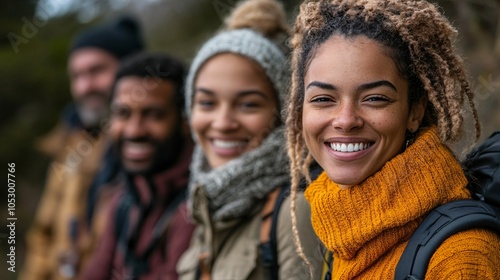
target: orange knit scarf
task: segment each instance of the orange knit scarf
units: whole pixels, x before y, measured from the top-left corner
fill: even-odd
[[[466,188],[467,181],[459,164],[448,148],[441,143],[435,127],[425,130],[412,145],[384,165],[382,169],[358,185],[353,186],[346,190],[342,190],[324,173],[306,189],[305,196],[311,205],[313,226],[316,233],[328,249],[334,253],[333,279],[350,279],[356,277],[371,279],[392,279],[395,267],[410,236],[427,213],[437,206],[453,200],[469,198],[470,194]]]

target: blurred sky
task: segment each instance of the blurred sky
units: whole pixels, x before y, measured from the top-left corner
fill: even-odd
[[[95,0],[90,1],[70,0],[41,0],[38,4],[36,10],[36,15],[41,18],[46,19],[64,15],[73,12],[78,11],[78,19],[83,23],[89,22],[96,18],[102,11],[100,9],[100,5],[103,1]],[[110,0],[105,2],[111,10],[119,10],[127,6],[132,5],[137,7],[146,6],[162,0],[143,0],[139,1],[125,0]],[[166,2],[176,0],[167,0]]]

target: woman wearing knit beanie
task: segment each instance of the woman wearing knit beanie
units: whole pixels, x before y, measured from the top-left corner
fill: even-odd
[[[203,45],[193,60],[186,82],[186,108],[192,132],[197,144],[192,161],[188,203],[192,218],[197,225],[191,245],[178,264],[179,279],[308,279],[311,272],[321,270],[312,264],[321,265],[320,242],[314,234],[310,220],[310,209],[302,194],[298,200],[300,214],[297,218],[297,225],[303,233],[301,237],[306,249],[301,254],[306,254],[309,260],[306,264],[296,252],[289,209],[291,200],[286,197],[280,207],[275,206],[283,189],[290,181],[282,112],[288,98],[289,68],[286,55],[278,41],[287,38],[287,29],[283,7],[274,0],[252,0],[243,2],[235,9],[226,21],[226,28]],[[269,260],[269,256],[274,257],[275,261]]]
[[[462,113],[466,109],[472,112],[477,140],[480,130],[472,93],[461,58],[453,48],[456,31],[436,6],[425,1],[373,0],[322,0],[303,3],[296,21],[293,40],[292,90],[287,119],[288,148],[291,160],[292,188],[293,193],[301,177],[306,177],[309,164],[315,161],[325,170],[307,189],[304,194],[311,207],[313,228],[327,249],[333,253],[332,279],[394,279],[395,268],[410,237],[426,215],[435,207],[450,201],[470,198],[466,179],[459,163],[447,145],[456,142],[464,131]],[[425,279],[500,279],[500,237],[487,229],[472,229],[452,235],[437,250],[430,261]]]

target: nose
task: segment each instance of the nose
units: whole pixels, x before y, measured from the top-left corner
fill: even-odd
[[[215,114],[214,119],[212,123],[212,127],[218,130],[223,131],[233,130],[238,128],[238,123],[236,119],[236,113],[232,110],[231,110],[230,106],[222,106],[213,114]]]
[[[126,122],[124,126],[123,134],[125,138],[129,139],[133,139],[142,137],[146,136],[147,132],[147,130],[146,126],[143,122],[141,117],[137,116],[131,116]]]
[[[332,121],[332,125],[338,130],[345,132],[349,132],[353,130],[361,128],[363,125],[363,120],[360,116],[359,112],[359,108],[354,104],[349,103],[340,104],[334,113],[334,117]]]
[[[96,90],[96,83],[94,75],[86,74],[81,74],[74,82],[73,80],[75,93],[78,97],[82,97]]]

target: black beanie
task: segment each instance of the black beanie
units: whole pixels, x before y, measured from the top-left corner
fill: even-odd
[[[122,16],[112,22],[85,30],[75,38],[70,48],[70,53],[80,48],[89,47],[95,47],[107,51],[119,59],[136,52],[141,51],[144,47],[144,43],[142,38],[139,24],[135,19],[128,16]]]

